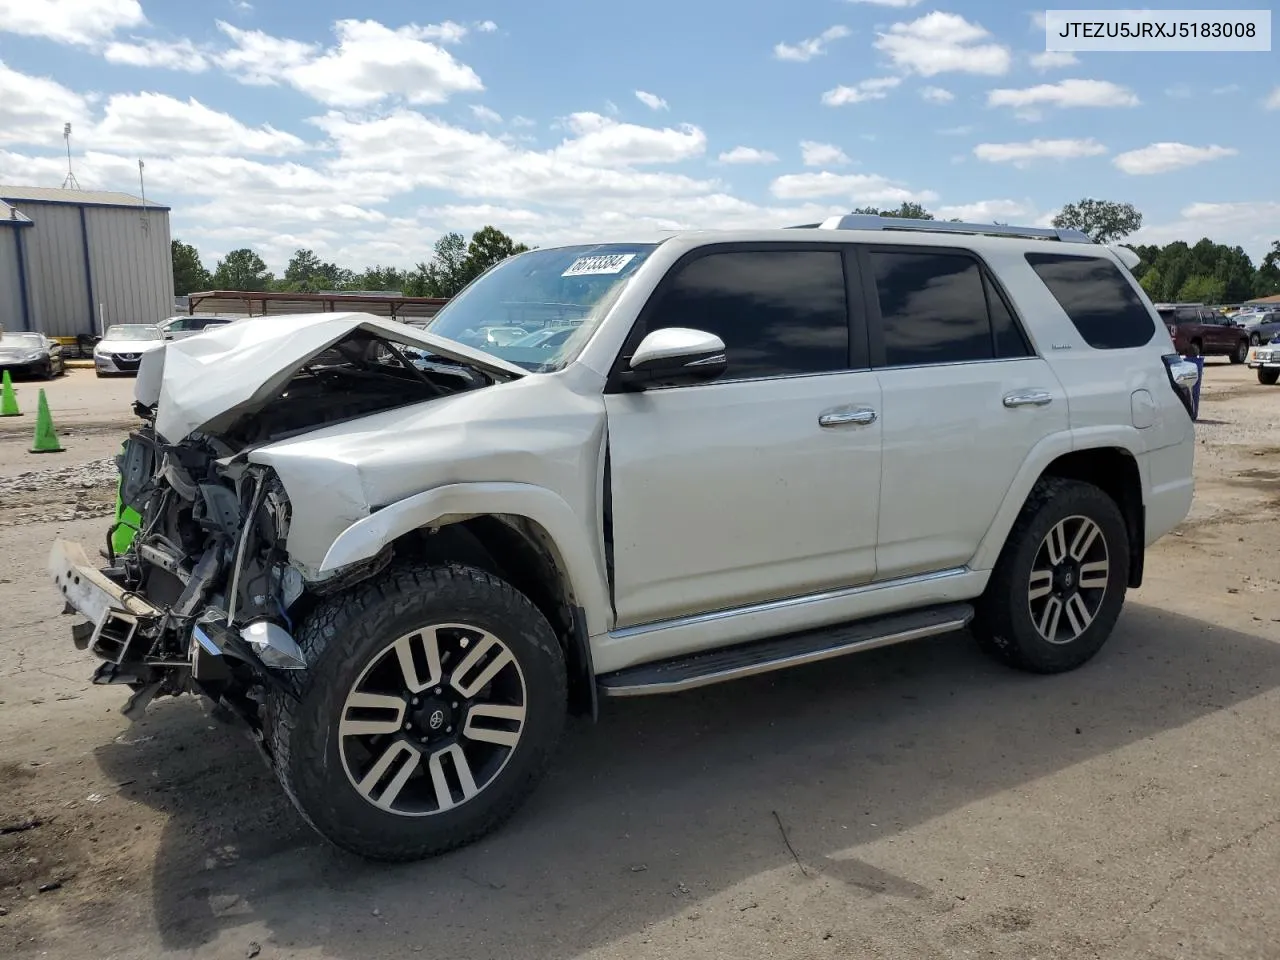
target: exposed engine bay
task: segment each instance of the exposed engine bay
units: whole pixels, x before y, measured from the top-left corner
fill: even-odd
[[[102,551],[108,565],[92,564],[81,547],[60,541],[51,556],[50,569],[68,607],[90,619],[72,628],[76,644],[105,660],[93,676],[96,684],[125,684],[134,691],[124,713],[136,720],[154,697],[194,692],[208,695],[260,731],[265,688],[283,685],[282,672],[306,669],[305,659],[293,636],[294,627],[317,601],[376,573],[390,561],[390,551],[311,583],[288,560],[291,502],[272,468],[248,462],[246,454],[256,447],[360,417],[490,385],[496,376],[467,362],[396,343],[366,329],[358,328],[300,364],[273,397],[215,420],[173,444],[156,431],[156,405],[134,403],[143,424],[130,434],[117,460],[120,469],[119,512]],[[121,524],[131,527],[127,548],[119,551]]]

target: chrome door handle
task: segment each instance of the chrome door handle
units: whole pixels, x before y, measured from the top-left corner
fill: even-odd
[[[826,412],[820,415],[818,422],[821,427],[832,427],[844,425],[867,425],[875,422],[878,414],[873,410],[865,408],[850,410],[835,410]]]
[[[1010,408],[1025,406],[1045,406],[1051,403],[1053,398],[1049,391],[1039,390],[1034,390],[1021,393],[1014,393],[1004,396],[1003,403],[1005,407]]]

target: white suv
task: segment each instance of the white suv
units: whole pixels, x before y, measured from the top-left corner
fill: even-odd
[[[1021,669],[1050,673],[1083,665],[1112,632],[1127,589],[1141,584],[1145,547],[1180,523],[1192,502],[1193,431],[1189,392],[1198,370],[1175,355],[1166,329],[1126,267],[1135,255],[1068,231],[843,216],[801,229],[679,233],[657,241],[538,248],[499,263],[455,297],[424,331],[359,313],[260,318],[229,325],[145,356],[136,395],[143,422],[122,452],[120,522],[139,531],[100,571],[76,543],[56,544],[50,571],[69,607],[89,617],[73,634],[105,661],[94,679],[134,689],[126,714],[136,717],[156,694],[204,693],[248,724],[298,809],[331,842],[374,859],[411,859],[451,848],[489,832],[523,801],[548,764],[568,712],[595,713],[598,698],[664,693],[966,628],[988,652]],[[483,332],[494,325],[574,329],[566,338],[494,343]]]

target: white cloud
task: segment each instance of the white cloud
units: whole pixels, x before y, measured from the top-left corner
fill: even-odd
[[[1045,10],[1033,10],[1029,14],[1031,30],[1043,33],[1047,27],[1047,18]]]
[[[530,118],[521,115],[517,115],[511,119],[511,125],[517,127],[531,127],[536,126],[536,121]]]
[[[493,20],[486,20],[476,24],[476,30],[483,33],[490,33],[498,31],[498,26]]]
[[[1162,173],[1185,168],[1218,159],[1237,155],[1238,149],[1213,145],[1201,147],[1175,142],[1157,142],[1143,148],[1122,153],[1113,158],[1113,164],[1123,172],[1134,175],[1146,175]]]
[[[926,86],[920,90],[921,97],[928,102],[939,104],[945,104],[951,102],[955,99],[955,95],[951,91],[935,86]]]
[[[913,7],[919,4],[922,0],[847,0],[845,2],[869,4],[894,8],[908,8]]]
[[[219,20],[217,27],[237,45],[218,57],[219,64],[243,82],[251,84],[287,83],[328,106],[367,107],[392,97],[402,97],[410,103],[431,105],[446,102],[453,94],[482,91],[484,87],[478,75],[435,42],[456,42],[466,34],[466,28],[452,22],[426,26],[410,25],[393,30],[375,21],[339,20],[334,25],[338,45],[322,51],[315,45],[273,37],[260,31],[242,30]]]
[[[736,165],[768,164],[777,162],[779,158],[773,152],[745,146],[737,146],[731,150],[721,153],[717,159],[722,163]]]
[[[1194,93],[1193,88],[1188,84],[1184,82],[1180,82],[1171,86],[1164,91],[1167,97],[1178,99],[1188,99],[1192,97]]]
[[[1062,160],[1096,156],[1107,152],[1104,146],[1091,138],[1087,139],[1035,139],[1030,141],[1005,143],[984,143],[976,146],[972,153],[979,159],[994,163],[1010,163],[1019,168],[1024,167],[1036,160]]]
[[[636,90],[634,95],[640,102],[650,109],[655,111],[670,109],[666,100],[652,93],[640,90]]]
[[[887,98],[888,91],[900,85],[902,78],[894,77],[865,79],[852,86],[839,86],[822,94],[822,102],[828,106],[839,106]]]
[[[206,56],[188,39],[173,41],[133,38],[131,42],[114,41],[108,44],[103,51],[104,58],[110,63],[155,69],[169,69],[194,73],[204,72],[209,65]]]
[[[156,93],[114,94],[107,102],[102,120],[82,137],[83,142],[92,147],[147,155],[170,153],[205,152],[209,153],[282,155],[304,151],[308,147],[301,138],[270,126],[249,127],[228,114],[211,109],[192,98],[184,101]]]
[[[812,141],[801,141],[802,160],[805,166],[814,167],[822,167],[843,165],[850,163],[850,158],[837,146],[830,144]]]
[[[988,106],[1007,106],[1017,108],[1031,108],[1041,105],[1046,105],[1066,108],[1079,107],[1131,107],[1140,104],[1139,98],[1131,90],[1109,81],[1073,79],[1066,79],[1054,84],[1044,84],[1022,89],[995,89],[988,93]]]
[[[957,14],[934,11],[910,23],[894,23],[887,33],[879,33],[874,47],[887,55],[897,68],[924,76],[933,76],[946,72],[962,72],[985,75],[1001,75],[1008,71],[1012,59],[1008,48],[994,41],[989,31]]]
[[[1034,208],[1028,203],[1004,199],[993,199],[964,204],[939,206],[934,212],[942,219],[957,219],[972,223],[984,223],[1024,221],[1034,215]]]
[[[578,163],[608,167],[647,164],[674,163],[705,154],[707,140],[704,132],[695,126],[684,124],[679,129],[667,128],[660,129],[619,122],[596,113],[575,113],[568,118],[568,126],[576,136],[563,142],[555,151],[560,157]]]
[[[832,42],[850,36],[851,32],[846,26],[834,25],[816,37],[805,39],[796,44],[779,43],[774,46],[774,58],[785,61],[806,62],[826,53],[828,45]]]
[[[1134,243],[1164,244],[1176,240],[1182,240],[1193,244],[1202,237],[1210,237],[1216,242],[1231,245],[1241,245],[1257,262],[1266,254],[1275,238],[1275,225],[1280,219],[1280,201],[1257,200],[1236,202],[1192,202],[1180,210],[1178,219],[1162,224],[1151,223],[1136,231],[1128,240]]]
[[[1033,54],[1030,58],[1030,65],[1041,72],[1078,64],[1079,60],[1074,53],[1065,51],[1043,51]]]
[[[839,174],[824,171],[812,173],[788,174],[776,178],[770,186],[771,193],[782,200],[811,200],[830,197],[843,198],[855,203],[878,203],[897,204],[907,201],[926,203],[936,199],[936,194],[929,191],[910,191],[901,184],[875,174]]]
[[[7,32],[21,35],[42,37],[61,43],[81,45],[93,45],[112,36],[117,30],[141,26],[147,22],[139,0],[0,0],[0,33]]]
[[[1273,89],[1264,102],[1264,108],[1268,110],[1280,110],[1280,85]]]
[[[49,78],[30,76],[11,69],[0,60],[0,144],[10,143],[49,146],[60,144],[64,123],[72,122],[77,136],[90,119],[89,107],[84,97]],[[7,170],[0,178],[6,180],[13,179]]]
[[[484,105],[476,104],[470,107],[472,114],[479,120],[484,123],[501,123],[503,118],[498,112]]]

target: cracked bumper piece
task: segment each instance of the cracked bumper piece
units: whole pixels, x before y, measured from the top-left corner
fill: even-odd
[[[88,619],[89,623],[72,628],[77,647],[90,649],[99,656],[116,664],[123,660],[141,624],[162,616],[162,611],[114,582],[93,565],[81,544],[64,540],[56,540],[51,550],[48,562],[48,571],[56,587],[68,606]]]

